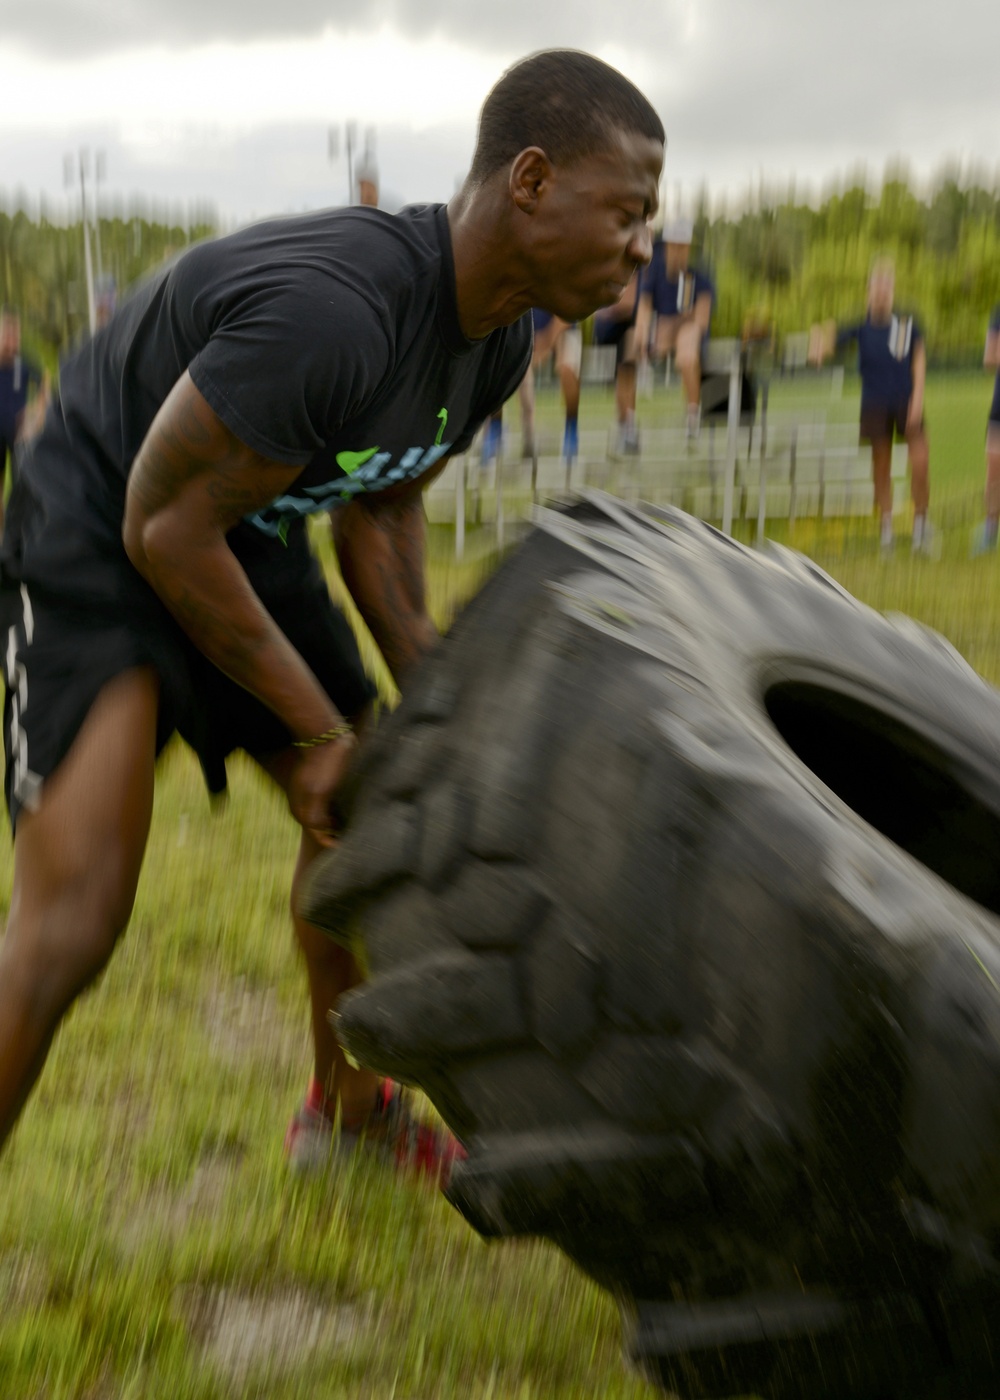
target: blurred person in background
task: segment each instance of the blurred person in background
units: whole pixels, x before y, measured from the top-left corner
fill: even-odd
[[[46,381],[41,369],[21,353],[21,317],[14,311],[5,307],[0,313],[0,531],[3,527],[4,515],[3,499],[8,457],[13,455],[15,443],[25,430],[29,404],[37,395],[44,399]]]
[[[690,219],[679,217],[665,224],[662,242],[654,246],[652,259],[642,278],[636,326],[636,342],[640,361],[648,355],[658,367],[671,353],[681,378],[685,400],[687,433],[690,438],[697,437],[700,425],[700,400],[702,373],[702,348],[709,335],[715,296],[714,284],[708,274],[689,264],[694,225]]]
[[[987,424],[986,455],[985,521],[979,533],[974,549],[974,554],[996,550],[1000,520],[1000,304],[993,311],[989,324],[984,354],[984,367],[994,373],[994,391]]]
[[[927,553],[931,552],[931,533],[927,518],[929,499],[929,448],[924,419],[924,396],[926,373],[926,350],[922,331],[914,316],[895,311],[895,268],[890,258],[878,258],[873,265],[868,282],[867,311],[864,321],[839,328],[833,320],[810,331],[810,357],[817,365],[847,343],[857,341],[861,382],[860,440],[871,444],[875,503],[880,519],[880,541],[884,552],[893,549],[893,489],[891,475],[893,441],[897,438],[907,443],[913,505],[912,550]]]
[[[639,438],[636,420],[636,388],[637,378],[636,323],[639,307],[641,280],[638,272],[627,285],[615,306],[596,312],[594,319],[594,343],[599,346],[615,345],[616,351],[615,386],[616,408],[616,424],[615,453],[619,456],[636,455],[639,451]]]
[[[525,459],[533,458],[537,449],[535,426],[536,374],[552,355],[561,389],[565,413],[562,453],[566,461],[573,462],[578,454],[578,420],[582,355],[582,334],[578,326],[570,323],[539,308],[532,308],[533,348],[531,364],[518,389],[522,434],[522,454]],[[501,455],[503,440],[503,412],[501,408],[486,424],[483,435],[481,463],[484,468]]]
[[[551,355],[560,385],[565,413],[562,450],[563,459],[574,461],[578,454],[578,421],[582,356],[582,334],[578,325],[569,323],[538,308],[533,308],[532,313],[534,339],[532,365],[519,387],[521,413],[523,457],[531,458],[535,451],[535,378],[538,370]]]
[[[332,1147],[365,1143],[417,1155],[420,1165],[445,1170],[455,1147],[444,1132],[416,1133],[397,1088],[346,1061],[328,1015],[362,973],[349,952],[298,917],[297,892],[314,858],[337,840],[336,796],[375,692],[309,545],[307,515],[334,510],[337,553],[343,578],[402,692],[437,636],[425,599],[423,488],[518,386],[530,366],[532,306],[571,324],[614,302],[649,257],[665,140],[662,124],[645,97],[615,69],[584,53],[550,50],[512,66],[486,98],[470,174],[449,205],[412,206],[397,216],[354,206],[267,222],[193,246],[129,295],[102,333],[68,358],[42,430],[21,455],[0,556],[0,618],[6,645],[6,800],[15,836],[12,908],[0,952],[0,1142],[10,1133],[67,1010],[104,968],[129,920],[151,821],[156,756],[176,731],[197,751],[210,791],[225,791],[227,755],[242,748],[284,792],[301,837],[292,893],[293,926],[306,964],[313,1039],[313,1075],[285,1136],[289,1165],[303,1171],[336,1160]]]

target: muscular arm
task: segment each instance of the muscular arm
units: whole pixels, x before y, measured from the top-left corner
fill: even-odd
[[[711,293],[706,291],[701,293],[696,299],[693,310],[693,320],[700,327],[702,339],[708,334],[711,318],[713,298]]]
[[[418,483],[357,499],[331,514],[333,534],[343,578],[400,689],[404,689],[408,673],[437,640],[437,631],[427,612],[425,586],[425,547],[426,525],[421,489],[432,476],[429,472]]]
[[[128,482],[123,538],[129,558],[170,610],[194,643],[214,664],[273,710],[297,738],[314,737],[340,721],[340,716],[308,667],[268,615],[227,543],[226,535],[238,522],[282,493],[302,470],[263,458],[237,439],[218,418],[185,372],[159,411],[136,458]]]

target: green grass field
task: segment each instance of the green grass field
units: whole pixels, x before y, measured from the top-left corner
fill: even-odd
[[[615,1306],[547,1245],[482,1243],[436,1194],[359,1158],[322,1181],[298,1182],[286,1175],[280,1151],[284,1127],[305,1086],[309,1063],[303,975],[292,952],[285,902],[297,839],[282,804],[247,761],[232,763],[230,802],[213,814],[191,755],[175,744],[161,763],[151,840],[132,924],[102,984],[82,1001],[60,1034],[46,1072],[0,1165],[0,1400],[133,1397],[376,1397],[385,1400],[587,1397],[633,1400],[656,1393],[623,1369]],[[944,632],[992,682],[1000,681],[998,560],[968,560],[969,535],[981,512],[984,425],[990,390],[984,375],[932,381],[928,394],[934,517],[942,544],[941,560],[878,557],[874,523],[800,522],[789,539],[875,607],[908,612]],[[451,565],[448,531],[432,532],[432,599],[443,620],[485,575],[484,545],[472,538],[466,566]],[[585,400],[585,421],[610,414],[610,396],[597,393]],[[11,852],[0,853],[0,901],[9,901]],[[543,399],[542,418],[555,423],[559,405]],[[857,409],[849,394],[840,410],[848,417]]]

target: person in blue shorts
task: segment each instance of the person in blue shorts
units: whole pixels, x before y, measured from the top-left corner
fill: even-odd
[[[880,517],[880,538],[883,549],[890,550],[893,543],[891,460],[894,438],[907,441],[913,506],[912,546],[916,552],[930,552],[930,531],[927,521],[929,498],[929,449],[924,417],[926,354],[923,334],[914,316],[894,310],[895,273],[892,261],[881,257],[874,264],[869,278],[867,314],[864,321],[839,328],[832,321],[813,333],[813,360],[819,363],[837,348],[855,340],[858,345],[861,385],[860,438],[872,446],[875,503]]]
[[[684,389],[688,435],[696,436],[700,422],[701,364],[702,348],[709,335],[715,296],[714,285],[707,273],[689,264],[693,229],[691,219],[677,218],[666,225],[662,241],[654,245],[652,260],[643,275],[637,320],[636,339],[640,361],[649,353],[655,364],[662,363],[671,352]]]
[[[985,496],[986,519],[978,537],[975,553],[996,550],[1000,520],[1000,304],[993,311],[989,324],[984,355],[984,367],[995,374],[993,396],[987,424],[986,447],[986,458],[987,466]]]
[[[616,365],[615,382],[617,433],[615,449],[618,456],[636,455],[639,450],[639,438],[636,420],[636,322],[638,311],[641,281],[637,273],[626,286],[615,306],[596,312],[593,323],[594,343],[600,346],[614,345],[616,349]]]

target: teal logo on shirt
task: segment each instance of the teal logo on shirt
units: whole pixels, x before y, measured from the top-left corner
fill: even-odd
[[[335,461],[346,476],[319,485],[300,487],[301,494],[289,494],[279,497],[263,509],[245,518],[249,524],[285,544],[290,526],[295,519],[311,514],[330,510],[363,493],[374,493],[401,482],[419,477],[451,450],[452,443],[438,440],[430,447],[417,446],[407,449],[393,465],[393,453],[373,448],[356,451],[347,450],[336,453]],[[442,420],[436,437],[441,438],[447,422],[447,410],[442,409],[438,416]]]
[[[378,446],[361,451],[341,451],[336,454],[336,463],[347,475],[353,475],[358,469],[378,452]]]

